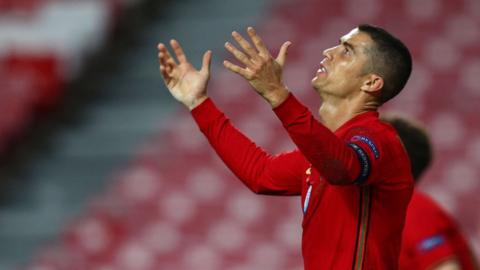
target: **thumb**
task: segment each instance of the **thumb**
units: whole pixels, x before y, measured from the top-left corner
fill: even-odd
[[[279,65],[283,67],[285,63],[287,54],[288,54],[288,49],[291,44],[291,42],[290,41],[286,41],[281,47],[278,55],[276,59]]]
[[[208,50],[208,51],[204,53],[203,57],[202,66],[200,72],[207,74],[209,73],[210,69],[211,62],[212,56],[212,51]]]

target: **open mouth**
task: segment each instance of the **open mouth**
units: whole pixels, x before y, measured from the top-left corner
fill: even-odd
[[[326,75],[327,74],[327,70],[325,66],[324,66],[322,63],[320,67],[317,71],[317,74],[320,74],[318,75],[322,74]]]

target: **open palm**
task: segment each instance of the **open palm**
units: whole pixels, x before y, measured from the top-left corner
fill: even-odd
[[[178,60],[178,64],[170,54],[164,44],[160,43],[158,47],[159,52],[158,55],[160,66],[160,72],[164,80],[165,84],[174,98],[182,103],[190,109],[190,110],[194,108],[207,98],[207,94],[206,91],[209,78],[209,73],[211,58],[211,51],[207,51],[204,55],[201,70],[196,70],[186,57],[180,45],[176,40],[172,40],[170,44],[173,49]]]

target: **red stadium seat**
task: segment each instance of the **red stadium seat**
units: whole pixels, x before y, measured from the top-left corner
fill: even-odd
[[[28,93],[34,97],[34,106],[39,109],[47,109],[56,104],[61,96],[65,81],[61,72],[60,59],[52,53],[38,54],[33,54],[27,53],[15,52],[8,55],[4,62],[4,66],[7,77],[12,77],[26,84],[29,84],[30,93]]]

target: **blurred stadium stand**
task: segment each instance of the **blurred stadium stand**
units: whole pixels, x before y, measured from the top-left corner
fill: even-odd
[[[29,164],[9,180],[0,210],[0,269],[11,269],[15,265],[29,261],[21,270],[81,270],[225,269],[236,270],[303,269],[300,254],[301,210],[298,198],[278,198],[253,195],[236,180],[215,155],[185,110],[174,111],[174,101],[167,94],[157,73],[155,44],[173,37],[178,38],[190,58],[198,65],[202,52],[211,48],[214,53],[214,68],[209,92],[235,124],[263,147],[274,152],[289,149],[293,146],[269,109],[244,81],[224,70],[219,64],[225,55],[222,47],[232,30],[243,30],[246,25],[256,25],[269,46],[275,50],[285,40],[293,41],[286,68],[286,82],[299,98],[315,110],[319,102],[308,84],[322,57],[322,50],[337,43],[340,35],[359,23],[368,22],[382,25],[402,38],[412,50],[415,62],[413,75],[405,91],[383,110],[400,112],[423,121],[432,134],[435,147],[435,161],[420,187],[435,198],[458,219],[478,255],[480,251],[480,145],[480,129],[478,111],[480,92],[477,81],[480,75],[480,2],[476,0],[367,0],[199,1],[169,1],[143,23],[128,27],[129,42],[99,74],[86,70],[88,57],[105,44],[115,22],[122,19],[124,5],[144,5],[139,1],[0,1],[0,39],[2,111],[1,134],[14,139],[36,114],[63,100],[62,95],[77,75],[85,79],[82,83],[74,84],[73,90],[82,91],[85,86],[95,95],[76,120],[51,135],[48,149],[36,152]]]

